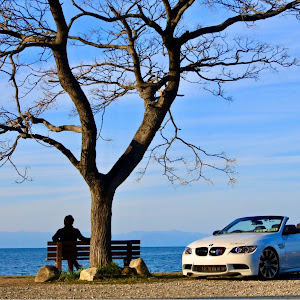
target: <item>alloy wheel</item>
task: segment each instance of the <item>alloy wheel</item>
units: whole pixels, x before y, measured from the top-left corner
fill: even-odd
[[[277,255],[275,251],[270,248],[265,248],[267,249],[264,249],[261,255],[259,262],[259,276],[263,279],[267,280],[276,278],[278,276],[279,272],[279,260]]]

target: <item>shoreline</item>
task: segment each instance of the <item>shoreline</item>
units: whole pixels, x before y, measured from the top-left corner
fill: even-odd
[[[143,278],[140,282],[136,281],[132,283],[118,283],[118,280],[114,280],[77,283],[56,282],[52,283],[34,283],[34,276],[0,276],[0,299],[7,299],[90,299],[94,298],[99,299],[161,299],[171,298],[175,299],[194,298],[206,299],[211,298],[244,298],[275,297],[300,297],[300,275],[291,276],[286,276],[276,280],[266,281],[262,281],[252,278],[216,278],[198,279],[182,277],[156,280],[154,273],[154,279]]]

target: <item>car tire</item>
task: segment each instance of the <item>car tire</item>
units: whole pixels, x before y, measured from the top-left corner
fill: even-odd
[[[258,275],[260,279],[265,280],[271,280],[277,278],[279,274],[279,259],[277,254],[275,250],[271,248],[265,248],[262,253],[259,260],[259,273]]]

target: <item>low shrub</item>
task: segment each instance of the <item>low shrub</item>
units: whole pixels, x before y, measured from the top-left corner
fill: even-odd
[[[71,281],[78,280],[80,276],[80,272],[85,268],[81,268],[76,271],[74,272],[63,272],[61,273],[59,278],[58,281]]]
[[[107,278],[118,277],[122,275],[122,268],[117,264],[113,262],[112,262],[107,265],[107,266],[99,268],[97,272],[100,278]]]

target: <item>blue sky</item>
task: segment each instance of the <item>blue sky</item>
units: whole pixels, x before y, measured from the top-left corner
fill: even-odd
[[[287,69],[281,68],[278,73],[264,72],[258,82],[247,80],[228,85],[226,89],[234,100],[229,102],[211,95],[200,86],[183,83],[180,91],[184,96],[177,99],[173,107],[173,114],[183,135],[209,152],[216,153],[224,150],[229,157],[237,158],[237,184],[232,188],[223,174],[215,172],[211,174],[215,185],[202,181],[183,187],[170,185],[162,174],[162,170],[156,165],[151,165],[146,175],[140,183],[136,182],[137,175],[135,171],[117,191],[114,199],[112,229],[114,234],[138,230],[177,230],[208,233],[221,228],[237,217],[269,214],[289,216],[292,223],[300,223],[299,209],[300,173],[300,68],[293,67]],[[14,183],[18,178],[11,166],[5,166],[0,169],[0,231],[30,231],[55,232],[57,228],[62,226],[64,216],[71,213],[75,219],[75,226],[87,233],[90,229],[90,197],[88,188],[79,174],[62,155],[54,149],[46,148],[32,141],[21,141],[19,149],[14,156],[15,161],[19,167],[30,166],[30,174],[34,181],[21,184]],[[104,137],[113,138],[112,143],[100,142],[97,149],[99,155],[98,160],[101,171],[105,172],[122,152],[129,142],[141,119],[137,112],[142,112],[143,104],[137,97],[129,97],[114,104],[107,115],[103,133]],[[271,21],[260,22],[256,28],[250,30],[250,35],[276,43],[281,43],[289,49],[291,54],[300,56],[300,22],[282,17]],[[80,138],[67,133],[64,138],[76,153],[80,148]],[[56,120],[62,113],[54,110],[49,116]],[[232,30],[238,32],[241,28],[237,26]],[[6,86],[1,80],[1,86]],[[184,153],[185,149],[178,149]],[[3,88],[3,94],[7,93]]]

